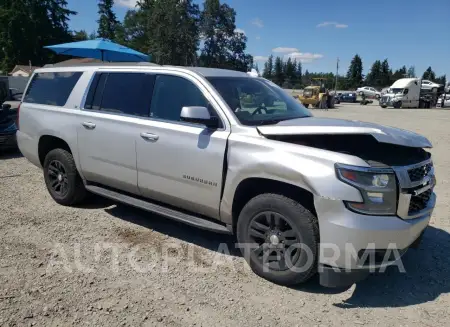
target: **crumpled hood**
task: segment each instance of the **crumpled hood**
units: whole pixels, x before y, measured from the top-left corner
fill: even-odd
[[[411,147],[426,148],[432,148],[431,142],[425,137],[415,133],[397,128],[389,127],[377,124],[352,120],[348,120],[310,117],[290,120],[280,122],[274,125],[260,126],[256,127],[262,135],[341,135],[357,134],[371,135],[379,142]]]

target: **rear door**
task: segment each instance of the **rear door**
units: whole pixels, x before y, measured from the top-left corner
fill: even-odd
[[[80,164],[84,177],[89,181],[98,183],[132,193],[138,194],[136,162],[136,139],[137,131],[142,120],[148,117],[154,76],[149,74],[137,72],[101,72],[96,74],[91,84],[84,107],[81,111],[82,118],[78,127],[78,143]]]

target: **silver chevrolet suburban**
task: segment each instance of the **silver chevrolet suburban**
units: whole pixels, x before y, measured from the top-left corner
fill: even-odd
[[[430,153],[423,149],[432,147],[425,137],[404,130],[356,121],[316,118],[296,100],[270,81],[239,72],[207,68],[162,66],[146,64],[105,64],[93,66],[48,67],[34,71],[20,106],[17,137],[20,150],[31,163],[43,169],[46,186],[54,201],[63,205],[74,205],[82,202],[87,193],[93,193],[201,228],[222,233],[234,233],[244,256],[255,273],[273,282],[286,285],[304,282],[319,271],[321,284],[327,286],[347,286],[367,276],[369,272],[396,263],[408,248],[417,246],[435,205],[435,177]]]

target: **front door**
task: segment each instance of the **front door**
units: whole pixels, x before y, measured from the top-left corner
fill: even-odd
[[[202,84],[191,77],[181,75],[156,75],[150,113],[151,119],[141,126],[142,137],[136,143],[137,156],[138,186],[144,196],[182,208],[216,218],[219,218],[219,209],[225,151],[229,130],[224,126],[215,130],[208,129],[204,125],[187,123],[180,121],[180,114],[183,106],[204,106],[210,108],[211,114],[218,115],[210,104],[211,96],[205,89],[200,90]]]
[[[78,130],[78,144],[80,164],[83,175],[90,182],[95,182],[125,191],[138,194],[136,162],[136,142],[138,127],[144,116],[148,118],[153,80],[155,76],[139,73],[102,72],[96,75],[89,91],[84,109],[80,111],[80,116]]]

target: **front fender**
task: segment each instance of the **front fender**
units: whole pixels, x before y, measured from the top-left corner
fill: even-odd
[[[368,166],[365,162],[357,157],[309,147],[271,140],[261,137],[238,136],[232,134],[229,139],[228,166],[220,211],[222,222],[232,223],[232,209],[235,193],[240,183],[249,178],[262,178],[284,182],[308,191],[317,196],[335,200],[362,201],[361,194],[357,189],[338,180],[335,171],[335,163],[346,163],[350,165]]]

